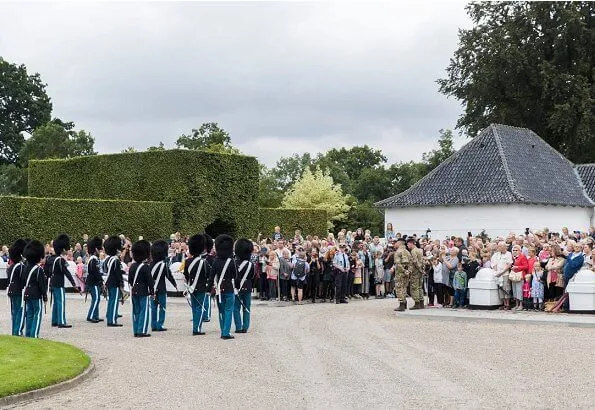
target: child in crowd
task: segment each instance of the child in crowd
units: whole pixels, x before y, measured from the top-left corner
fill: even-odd
[[[523,308],[522,310],[526,311],[530,310],[532,305],[531,292],[531,279],[532,275],[529,273],[525,275],[525,277],[524,282],[522,287],[523,303]]]
[[[457,265],[457,269],[454,275],[453,282],[453,288],[455,292],[454,299],[454,303],[453,308],[464,307],[465,305],[465,298],[467,282],[467,277],[466,273],[463,269],[461,261]]]
[[[534,272],[532,277],[531,296],[533,299],[533,310],[544,310],[543,300],[544,302],[544,273],[542,263],[536,262],[534,265]]]
[[[83,263],[83,259],[79,256],[76,261],[76,278],[77,284],[80,288],[83,293],[85,292],[85,266]]]
[[[442,309],[444,302],[443,275],[442,268],[443,270],[442,264],[439,258],[432,256],[431,259],[433,271],[434,288],[434,292],[436,295],[437,303],[435,306]],[[435,302],[432,300],[428,301],[432,304]]]
[[[375,255],[374,265],[375,271],[374,270],[375,275],[374,276],[376,288],[376,298],[378,299],[384,297],[384,263],[382,255],[383,255],[382,251],[377,251]]]
[[[363,262],[359,258],[356,251],[353,251],[351,256],[355,264],[353,268],[354,274],[354,280],[353,285],[354,288],[353,293],[355,298],[360,299],[362,298],[360,294],[361,292],[362,279],[363,267]]]
[[[278,282],[279,272],[280,266],[280,262],[275,251],[270,251],[268,261],[266,268],[266,275],[269,286],[269,300],[277,298]]]

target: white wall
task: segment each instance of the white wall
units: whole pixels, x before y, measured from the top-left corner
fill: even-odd
[[[468,231],[475,235],[485,229],[486,233],[490,236],[506,235],[510,232],[522,233],[528,227],[533,230],[539,230],[547,226],[552,232],[560,232],[563,226],[568,227],[570,231],[577,230],[586,231],[593,223],[593,209],[573,207],[568,207],[537,205],[485,205],[479,206],[422,207],[416,208],[389,208],[385,210],[385,224],[391,222],[396,232],[423,235],[429,227],[432,232],[430,236],[434,238],[443,238],[447,235],[453,235],[466,237]]]

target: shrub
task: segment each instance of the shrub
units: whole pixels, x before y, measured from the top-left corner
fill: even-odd
[[[173,202],[173,229],[188,234],[204,231],[211,223],[226,224],[233,235],[252,236],[256,233],[258,224],[258,191],[259,165],[254,157],[188,150],[168,150],[91,156],[70,159],[29,161],[29,195],[39,197],[114,199],[124,199],[140,201],[162,201]]]
[[[132,238],[142,235],[147,239],[168,238],[172,230],[172,202],[143,202],[123,200],[97,200],[18,197],[0,197],[0,243],[5,244],[12,243],[15,239],[25,237],[47,241],[51,240],[61,233],[66,233],[76,240],[80,240],[83,234],[95,235],[114,234],[124,233]]]
[[[311,235],[326,236],[327,230],[327,213],[325,210],[305,209],[260,208],[260,215],[259,232],[268,237],[272,234],[275,226],[280,226],[283,234],[292,237],[295,230],[300,229],[304,235]]]

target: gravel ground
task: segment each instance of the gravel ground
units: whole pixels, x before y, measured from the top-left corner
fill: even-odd
[[[595,402],[595,329],[539,324],[426,320],[393,313],[394,300],[355,301],[347,305],[323,304],[284,307],[254,301],[251,332],[230,341],[221,341],[215,320],[206,325],[207,336],[191,336],[190,311],[184,300],[169,298],[166,325],[170,330],[145,339],[133,338],[130,325],[130,305],[124,307],[123,328],[109,328],[84,322],[87,305],[77,296],[67,299],[67,318],[75,327],[71,329],[52,329],[45,315],[41,331],[42,337],[67,342],[85,349],[95,361],[96,370],[93,376],[72,390],[17,406],[21,408],[135,408],[149,406],[156,408],[387,408],[591,408]],[[8,332],[8,307],[4,295],[0,299],[0,333]]]

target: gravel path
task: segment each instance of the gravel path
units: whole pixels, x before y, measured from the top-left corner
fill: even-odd
[[[207,336],[191,336],[190,311],[183,300],[170,300],[166,325],[170,330],[145,339],[134,339],[131,334],[129,303],[124,308],[123,328],[108,329],[104,324],[93,325],[84,321],[87,306],[78,296],[67,300],[67,318],[75,327],[71,329],[52,329],[46,315],[41,330],[42,337],[68,342],[85,349],[95,360],[96,374],[72,390],[18,406],[22,408],[136,408],[140,407],[167,408],[418,408],[592,408],[595,401],[595,329],[533,324],[426,320],[393,313],[394,300],[355,301],[347,305],[324,304],[280,307],[254,301],[251,332],[230,341],[220,340],[216,322],[207,323]],[[0,333],[8,332],[8,307],[3,295],[0,299]]]

